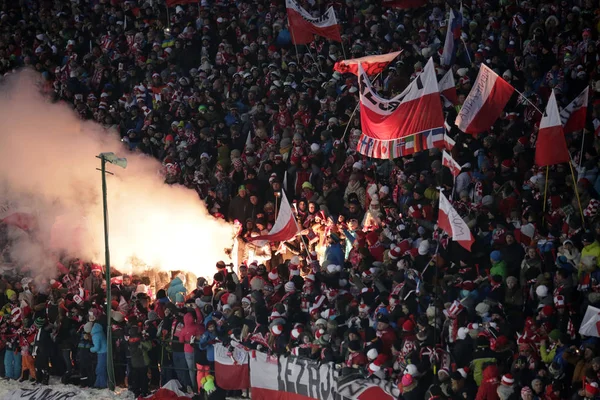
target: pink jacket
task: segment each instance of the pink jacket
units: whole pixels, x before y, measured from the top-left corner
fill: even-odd
[[[197,339],[204,333],[205,329],[203,323],[203,317],[199,309],[200,308],[195,308],[196,317],[196,321],[194,321],[194,317],[191,313],[187,313],[184,317],[184,326],[181,331],[179,336],[180,342],[184,343],[184,353],[194,353],[194,346],[189,344],[189,343],[193,335]]]

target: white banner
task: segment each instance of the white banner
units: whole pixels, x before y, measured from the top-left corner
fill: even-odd
[[[366,379],[360,374],[341,377],[338,370],[336,370],[333,363],[321,364],[315,361],[298,357],[274,357],[258,352],[253,352],[250,361],[250,372],[252,396],[253,400],[265,400],[274,398],[294,400],[296,395],[318,400],[373,400],[395,400],[400,394],[398,388],[392,382],[384,381],[374,377]]]
[[[78,393],[74,391],[63,390],[59,390],[49,387],[40,387],[36,388],[22,388],[8,393],[2,400],[21,400],[25,399],[34,400],[58,400],[75,399]]]

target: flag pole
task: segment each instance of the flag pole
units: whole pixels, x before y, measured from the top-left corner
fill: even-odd
[[[543,112],[532,102],[521,92],[515,88],[513,85],[514,90],[526,101],[537,111],[541,114],[543,115]]]
[[[344,131],[344,133],[341,139],[342,143],[343,142],[347,133],[348,129],[355,114],[359,107],[360,103],[360,97],[359,100],[356,105],[351,115]],[[383,71],[378,74],[377,74],[373,81],[377,80],[382,73]],[[346,57],[345,54],[344,57]]]
[[[547,197],[548,179],[549,171],[549,167],[547,164],[546,168],[545,183],[544,197],[543,206],[543,211],[545,214],[547,202]]]
[[[294,33],[290,23],[289,18],[288,19],[288,28],[290,32],[292,37],[292,41],[294,44],[298,66],[299,68],[301,64],[299,58],[298,47],[296,42]]]
[[[577,184],[574,173],[573,168],[573,166],[571,162],[569,162],[572,177],[574,185],[574,189],[577,199],[581,217],[582,219],[582,226],[583,228],[585,224],[584,221],[584,216],[581,204],[580,197],[578,191]]]
[[[582,141],[580,155],[579,160],[579,164],[578,169],[580,169],[582,164],[583,155],[584,149],[585,131],[585,130],[586,129],[582,130]]]
[[[472,63],[473,62],[471,57],[470,54],[469,50],[466,43],[464,39],[461,38],[461,40],[465,48],[466,53],[468,57],[470,63]]]

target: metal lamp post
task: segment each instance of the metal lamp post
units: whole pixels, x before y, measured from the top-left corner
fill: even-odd
[[[109,245],[108,222],[107,192],[106,177],[107,173],[112,175],[111,172],[106,171],[106,162],[126,168],[127,162],[126,158],[118,158],[113,152],[108,153],[102,153],[96,157],[101,160],[102,189],[103,205],[104,231],[105,248],[106,282],[106,288],[107,292],[106,299],[106,313],[108,319],[106,337],[107,335],[107,364],[108,386],[110,390],[115,390],[115,383],[112,348],[112,331],[110,322],[111,316],[111,303],[110,260]]]

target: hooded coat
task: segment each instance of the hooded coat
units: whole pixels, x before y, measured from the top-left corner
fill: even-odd
[[[190,343],[192,336],[199,339],[204,332],[204,326],[202,323],[202,315],[199,308],[195,308],[196,318],[190,313],[184,314],[184,326],[181,331],[179,335],[180,342],[184,343],[184,353],[194,353],[194,349]]]
[[[187,292],[186,288],[184,286],[183,282],[179,277],[175,277],[171,282],[167,291],[167,295],[171,302],[175,303],[177,300],[177,294],[181,292],[184,298]]]
[[[498,367],[495,365],[489,365],[484,369],[483,374],[483,379],[477,393],[476,400],[499,400],[497,389],[499,385],[498,376]]]
[[[91,332],[93,345],[90,351],[93,353],[101,354],[107,352],[107,343],[106,336],[103,329],[101,324],[95,323],[92,328]]]

